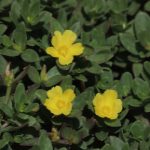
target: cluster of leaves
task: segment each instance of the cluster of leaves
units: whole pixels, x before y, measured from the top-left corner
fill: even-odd
[[[19,149],[42,150],[66,150],[70,149],[93,150],[149,150],[150,146],[150,121],[148,118],[150,114],[150,38],[149,30],[150,24],[150,1],[130,0],[78,0],[1,0],[0,3],[0,98],[0,149],[5,150]],[[62,30],[69,29],[75,32],[79,35],[79,39],[85,47],[83,56],[76,57],[73,63],[67,66],[61,66],[56,60],[45,53],[45,49],[50,45],[50,39],[55,30],[64,31]],[[43,105],[46,95],[46,91],[56,85],[61,85],[62,89],[71,88],[75,89],[77,96],[74,102],[71,114],[67,117],[62,116],[54,117]],[[123,102],[123,110],[116,120],[101,119],[95,115],[91,101],[97,92],[102,92],[107,89],[116,89]],[[52,131],[53,127],[57,132]]]

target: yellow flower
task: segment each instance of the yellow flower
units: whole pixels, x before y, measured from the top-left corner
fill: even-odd
[[[47,94],[48,98],[46,99],[44,104],[49,111],[55,115],[59,115],[63,114],[65,115],[69,115],[72,109],[72,101],[74,100],[75,96],[75,94],[73,90],[72,89],[68,89],[63,92],[61,87],[59,86],[55,86],[57,87],[53,87],[51,90],[47,91]]]
[[[122,101],[116,97],[118,97],[118,96],[116,91],[114,90],[106,90],[103,94],[97,93],[93,100],[94,110],[95,108],[95,114],[99,116],[100,117],[104,118],[105,117],[111,119],[116,119],[118,117],[118,113],[120,113],[122,109]]]
[[[74,45],[75,39],[76,41],[77,35],[75,33],[70,30],[65,30],[64,33],[59,32],[61,31],[55,31],[54,33],[54,37],[53,35],[52,40],[51,42],[53,46],[54,47],[48,47],[46,50],[47,54],[51,55],[53,57],[58,58],[59,63],[62,65],[67,65],[71,63],[72,63],[74,55],[75,56],[77,56],[83,53],[83,49],[84,49],[83,45],[80,43],[75,43]]]

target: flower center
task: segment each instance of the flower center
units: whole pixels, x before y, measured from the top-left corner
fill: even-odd
[[[65,57],[68,51],[68,48],[65,46],[63,46],[59,48],[59,54],[63,56],[64,57]]]
[[[60,99],[57,103],[57,107],[60,109],[64,107],[65,106],[65,102],[61,100]]]

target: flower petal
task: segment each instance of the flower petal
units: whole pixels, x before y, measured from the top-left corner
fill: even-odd
[[[73,31],[69,30],[65,30],[65,32],[63,34],[63,40],[66,44],[64,45],[70,45],[74,43],[77,37],[77,36]]]
[[[102,118],[106,117],[105,116],[101,110],[100,111],[99,107],[94,107],[95,111],[95,114],[100,117]]]
[[[61,113],[61,112],[55,104],[55,102],[49,99],[46,99],[44,105],[49,111],[55,115],[60,115]]]
[[[54,33],[54,37],[53,35],[51,42],[52,44],[55,48],[59,48],[62,43],[62,39],[63,41],[62,36],[62,35],[60,31],[55,31]]]
[[[115,99],[117,100],[113,103],[115,103],[115,107],[116,113],[120,113],[122,110],[122,103],[121,99]]]
[[[57,57],[59,57],[59,53],[58,52],[55,48],[51,47],[49,47],[46,49],[46,53],[52,56],[53,57],[59,58]]]
[[[104,96],[110,100],[112,100],[117,99],[118,95],[116,91],[114,90],[109,89],[104,92]]]
[[[84,48],[82,44],[80,43],[75,43],[77,44],[73,44],[69,49],[70,53],[74,56],[77,56],[83,53]]]
[[[75,94],[73,90],[72,89],[69,89],[65,90],[63,94],[64,98],[68,100],[68,102],[72,102],[74,100],[75,96]]]
[[[111,119],[114,120],[112,119],[117,119],[118,115],[117,113],[113,113],[109,116],[107,116],[107,118]]]
[[[47,91],[47,93],[48,97],[52,99],[54,97],[63,95],[62,94],[62,88],[60,86],[56,86],[51,89],[52,90]]]
[[[65,115],[69,115],[72,109],[72,103],[68,103],[66,107],[64,107],[66,108],[62,110],[62,113]]]
[[[71,63],[72,63],[73,59],[73,56],[69,55],[65,56],[66,57],[60,56],[59,59],[59,63],[62,65],[67,65]]]
[[[97,106],[100,102],[102,95],[99,93],[97,93],[93,100],[93,105],[98,107],[100,106]]]

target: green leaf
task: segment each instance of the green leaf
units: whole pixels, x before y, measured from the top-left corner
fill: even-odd
[[[140,32],[144,31],[148,31],[150,23],[150,18],[148,14],[144,12],[141,12],[141,11],[136,15],[135,22],[135,28],[137,35],[138,36]]]
[[[40,5],[41,7],[40,2],[40,0],[23,0],[21,6],[22,10],[21,8],[21,14],[26,22],[30,24],[31,25],[35,25],[40,21],[40,17],[39,17],[41,12],[40,11]]]
[[[150,66],[150,62],[146,61],[144,63],[144,68],[146,72],[150,75],[150,68],[149,70]]]
[[[30,149],[28,150],[40,150],[39,146],[35,145],[37,146],[34,146]]]
[[[47,73],[47,81],[44,82],[45,86],[50,87],[60,82],[63,78],[63,77],[60,73],[56,66],[52,67]]]
[[[50,24],[51,22],[50,27],[50,33],[53,35],[55,31],[58,31],[63,32],[64,30],[64,29],[61,25],[58,20],[57,20],[53,17],[51,15],[50,20]]]
[[[50,20],[49,20],[52,16],[52,14],[48,11],[42,11],[40,14],[40,19],[39,17],[40,21],[39,19],[40,22],[44,22],[46,26],[44,28],[48,31],[48,34],[50,32],[49,27]],[[47,24],[48,25],[46,25],[46,24]]]
[[[86,124],[84,128],[83,126],[80,130],[77,131],[78,137],[82,139],[88,136],[89,136],[89,127],[87,126],[86,128]],[[89,142],[90,142],[90,141],[89,140]],[[88,142],[87,141],[87,143],[88,143]]]
[[[120,80],[122,87],[123,95],[126,96],[130,93],[132,80],[132,76],[129,72],[125,72],[121,77],[121,80]]]
[[[135,138],[142,139],[144,138],[144,132],[145,128],[143,122],[142,122],[138,120],[136,121],[131,125],[130,130],[130,131]]]
[[[149,32],[150,20],[150,18],[148,14],[144,12],[139,12],[136,17],[135,20],[135,29],[137,37],[140,42],[145,48],[146,49],[150,50],[150,36],[148,32]]]
[[[103,0],[98,0],[100,1],[95,0],[91,0],[93,1],[89,1],[87,4],[87,1],[83,1],[84,3],[83,2],[85,12],[90,16],[92,17],[96,16],[94,15],[97,14],[107,11],[106,6],[106,2]]]
[[[19,22],[20,14],[20,8],[21,10],[19,3],[17,1],[13,1],[12,5],[11,3],[10,17],[12,21],[13,21],[16,26],[18,26]]]
[[[86,68],[86,72],[87,71],[93,74],[98,74],[98,75],[102,73],[102,69],[98,64],[94,64],[90,67]]]
[[[108,132],[102,131],[98,132],[95,134],[95,135],[98,140],[103,141],[107,138],[108,134]]]
[[[24,51],[21,55],[22,59],[27,62],[38,62],[39,60],[39,56],[37,52],[31,49],[28,49]]]
[[[0,24],[0,35],[1,35],[7,30],[7,26],[3,24]]]
[[[110,145],[108,144],[105,144],[102,148],[101,150],[117,150],[115,149]]]
[[[83,92],[75,98],[74,103],[75,101],[74,106],[76,109],[83,109],[83,107],[89,103],[90,101],[91,103],[91,99],[94,97],[94,93],[93,89],[94,91],[93,87],[90,87],[88,88]]]
[[[147,1],[145,5],[144,4],[144,8],[146,11],[150,11],[150,1]]]
[[[8,143],[12,141],[12,138],[10,134],[6,132],[6,134],[5,132],[1,140],[0,141],[0,149],[2,149],[8,144],[10,144]]]
[[[0,49],[0,54],[11,57],[14,57],[20,55],[20,51],[15,50],[7,48],[2,48],[4,49]]]
[[[128,1],[126,0],[120,0],[122,1],[118,0],[115,0],[111,1],[113,0],[108,0],[108,2],[107,2],[110,9],[115,13],[120,13],[126,10],[128,5]]]
[[[0,74],[4,74],[6,69],[7,63],[7,62],[4,57],[0,55]]]
[[[85,82],[87,82],[87,78],[83,75],[81,74],[77,76],[76,75],[75,79]]]
[[[63,147],[63,148],[58,149],[60,150],[67,150],[67,148]]]
[[[9,37],[10,36],[4,35],[2,37],[2,44],[7,47],[10,47],[12,44],[12,42]]]
[[[150,35],[146,32],[148,31],[141,31],[139,34],[139,40],[141,44],[146,50],[150,50]]]
[[[120,39],[122,44],[130,53],[134,54],[138,54],[138,52],[136,46],[136,42],[135,38],[132,34],[128,33],[123,33],[121,34],[120,35]]]
[[[107,38],[107,44],[113,48],[114,47],[118,44],[118,36],[114,35],[113,35]]]
[[[31,4],[30,0],[22,0],[21,7],[21,14],[25,21],[28,22],[27,18],[28,19],[30,5]]]
[[[81,22],[77,22],[75,23],[70,27],[72,31],[73,31],[77,34],[80,34],[81,30]]]
[[[141,4],[137,1],[132,1],[132,2],[128,7],[128,14],[132,16],[133,16],[137,13],[140,8]]]
[[[14,111],[6,104],[2,102],[0,102],[0,109],[3,113],[4,111],[4,114],[10,118],[12,118],[14,114]]]
[[[121,125],[121,124],[120,120],[116,119],[117,120],[113,120],[105,119],[104,122],[105,124],[111,127],[120,127]]]
[[[129,146],[128,143],[124,143],[120,138],[114,136],[110,136],[110,142],[112,146],[114,149],[115,150],[129,150]]]
[[[19,23],[13,33],[13,37],[14,41],[18,48],[16,49],[19,51],[23,51],[26,47],[27,38],[25,26],[22,22],[20,25]]]
[[[28,113],[33,112],[37,112],[39,109],[39,104],[37,103],[32,103],[28,105],[27,105],[24,110],[24,112]]]
[[[64,139],[68,140],[69,143],[74,144],[78,144],[81,140],[81,136],[78,135],[77,131],[69,127],[65,127],[61,130],[61,134]]]
[[[52,144],[46,132],[42,130],[40,134],[39,140],[39,144],[37,145],[39,145],[39,149],[42,150],[53,150]]]
[[[29,13],[28,20],[31,24],[35,24],[37,21],[37,19],[40,13],[40,0],[33,0],[30,2]]]
[[[47,97],[47,92],[46,91],[42,89],[38,89],[35,93],[36,96],[40,99],[43,104],[46,99]]]
[[[92,40],[90,44],[94,49],[96,51],[98,51],[100,47],[105,46],[106,45],[105,34],[105,26],[99,25],[101,26],[97,26],[99,27],[93,29],[91,33],[93,35],[91,35],[93,39]]]
[[[1,11],[6,7],[11,4],[13,0],[1,0],[0,3],[0,11]]]
[[[142,103],[141,102],[140,100],[136,99],[131,96],[129,97],[127,97],[124,101],[124,106],[127,106],[125,105],[129,106],[128,105],[134,107],[140,107]]]
[[[142,100],[144,100],[150,97],[150,91],[146,89],[149,89],[150,87],[148,83],[148,82],[145,81],[139,78],[135,78],[133,82],[132,87],[133,93],[137,96]]]
[[[107,51],[101,51],[92,55],[86,57],[87,59],[88,60],[92,62],[93,63],[101,64],[105,62],[106,62],[113,57],[113,55],[110,50],[105,50]]]
[[[112,21],[111,25],[112,23],[112,28],[114,32],[122,32],[125,28],[126,30],[127,24],[127,19],[125,14],[117,14],[115,13],[111,15],[111,23]]]
[[[27,121],[29,127],[30,126],[35,126],[35,125],[37,122],[36,118],[32,116],[22,113],[19,113],[18,116],[19,118],[25,121]]]
[[[150,146],[149,142],[144,141],[140,141],[140,150],[149,150]]]
[[[140,76],[143,70],[143,65],[140,63],[134,63],[132,67],[133,72],[135,77],[136,77]]]
[[[150,113],[150,103],[149,103],[145,105],[144,110],[144,111],[148,113],[149,111]]]
[[[113,82],[113,76],[112,71],[105,71],[101,73],[100,78],[100,79],[97,84],[97,87],[101,89],[105,89],[112,88]]]
[[[21,83],[19,83],[16,88],[14,95],[15,105],[17,111],[22,112],[24,111],[24,106],[25,108],[24,104],[26,100],[25,93],[25,88],[23,84]]]
[[[27,73],[31,81],[35,82],[33,83],[38,83],[38,85],[41,81],[41,79],[39,73],[35,67],[31,66],[30,66]]]
[[[72,81],[73,80],[71,76],[69,75],[68,75],[65,77],[64,78],[62,81],[60,86],[64,89],[62,90],[65,90],[69,88],[73,88]]]

